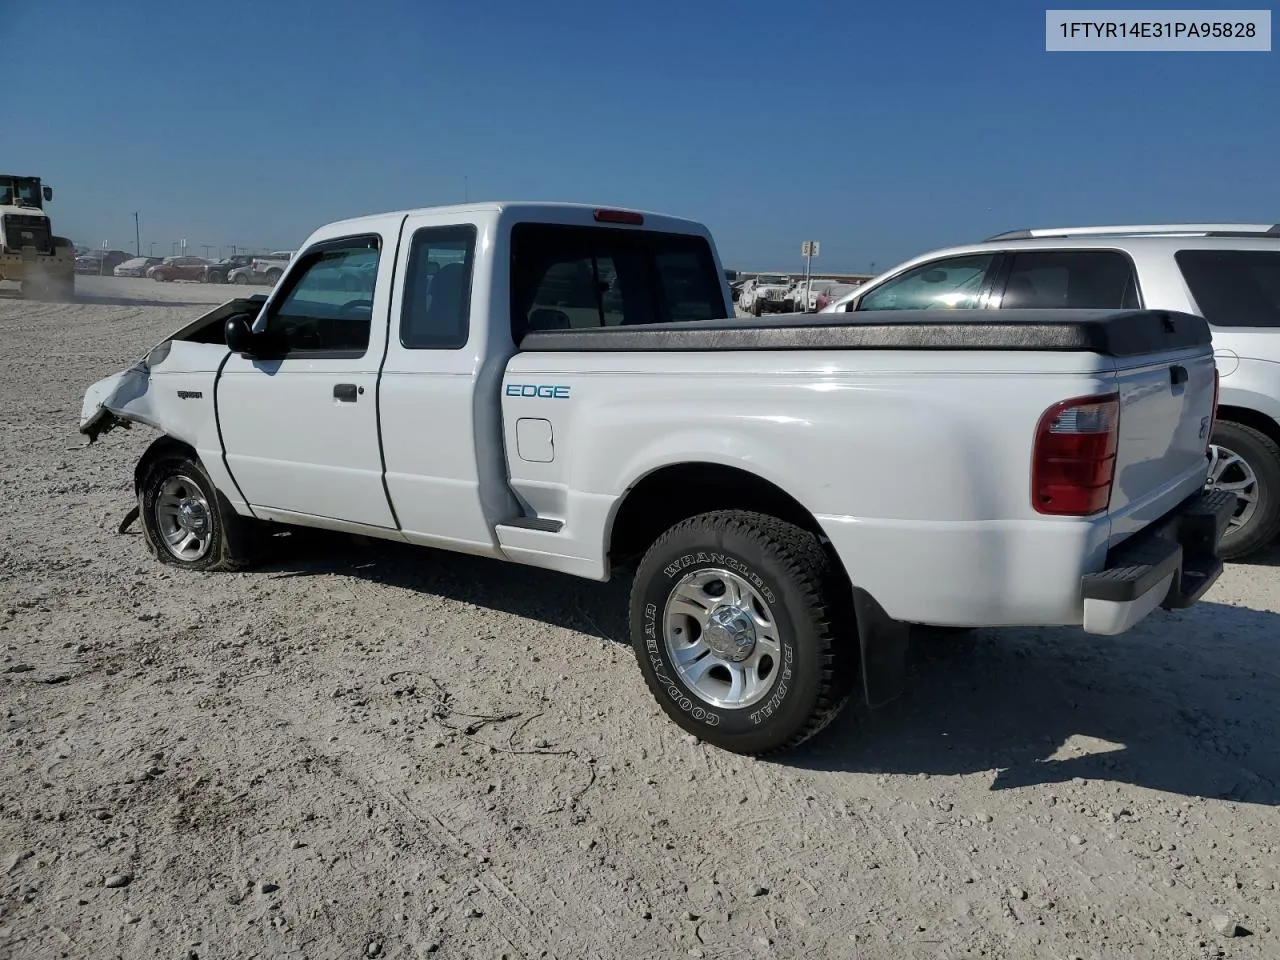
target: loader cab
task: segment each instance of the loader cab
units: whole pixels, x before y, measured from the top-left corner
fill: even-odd
[[[27,177],[5,174],[0,174],[0,206],[14,206],[30,209],[43,210],[43,204],[52,200],[53,192],[51,187],[43,186],[38,177]]]

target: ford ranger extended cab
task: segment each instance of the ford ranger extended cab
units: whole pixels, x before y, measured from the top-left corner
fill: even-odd
[[[80,429],[92,439],[119,423],[142,422],[162,432],[135,467],[137,507],[149,549],[158,560],[192,570],[230,570],[250,562],[256,531],[273,523],[321,527],[533,565],[596,580],[633,570],[629,631],[641,673],[664,710],[684,729],[727,750],[756,754],[794,746],[826,726],[858,687],[873,706],[900,692],[911,626],[1072,625],[1107,636],[1123,632],[1157,609],[1193,604],[1222,571],[1216,549],[1234,506],[1234,493],[1204,490],[1217,380],[1206,321],[1186,314],[1142,310],[902,311],[890,316],[808,315],[736,320],[716,249],[703,225],[665,216],[576,205],[509,203],[423,209],[332,223],[311,235],[269,296],[232,300],[162,341],[135,365],[87,390]]]

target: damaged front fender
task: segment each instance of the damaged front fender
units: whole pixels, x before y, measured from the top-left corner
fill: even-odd
[[[101,435],[118,426],[129,427],[131,421],[140,422],[153,427],[160,428],[151,413],[146,397],[150,382],[150,370],[145,360],[130,368],[98,381],[87,389],[83,402],[79,430],[92,443]]]
[[[79,429],[92,443],[101,435],[118,426],[128,428],[134,421],[165,432],[173,432],[173,424],[166,422],[166,410],[156,408],[161,403],[150,392],[154,374],[171,372],[189,374],[214,373],[227,352],[223,337],[223,327],[227,318],[237,314],[256,314],[267,300],[263,294],[233,299],[186,325],[154,346],[133,366],[96,382],[87,389],[83,400]],[[194,346],[178,350],[172,362],[170,358],[175,344],[205,345],[203,349]],[[178,417],[180,423],[188,418]]]

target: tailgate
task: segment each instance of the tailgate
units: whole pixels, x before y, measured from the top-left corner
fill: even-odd
[[[1120,396],[1119,432],[1114,481],[1110,503],[1112,525],[1110,542],[1114,545],[1160,517],[1204,485],[1208,469],[1207,448],[1215,395],[1215,364],[1209,347],[1117,359],[1116,387]]]

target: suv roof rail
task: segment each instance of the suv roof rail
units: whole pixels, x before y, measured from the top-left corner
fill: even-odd
[[[1215,224],[1189,223],[1184,224],[1127,225],[1023,229],[1010,231],[987,238],[986,242],[1013,240],[1081,236],[1184,235],[1209,236],[1257,236],[1280,235],[1280,224],[1219,223]]]

